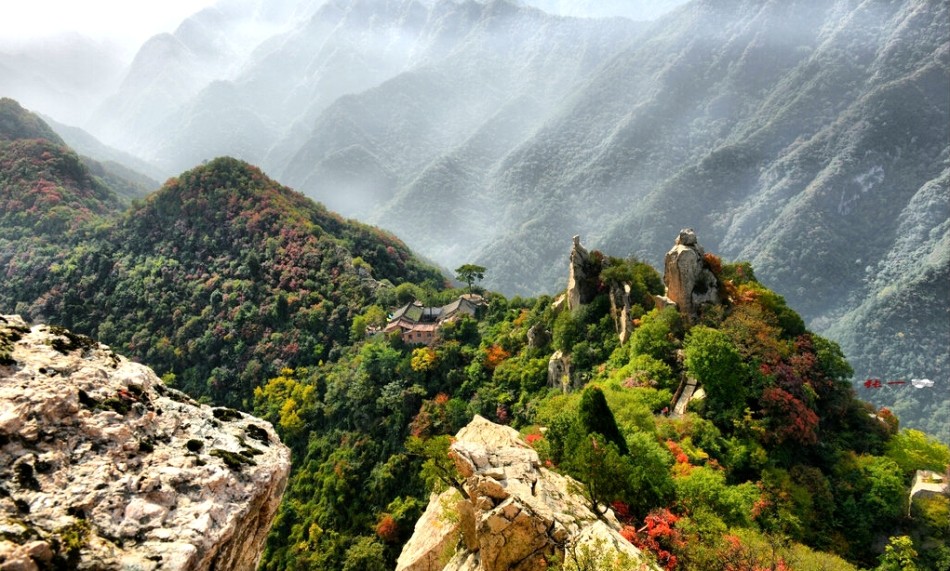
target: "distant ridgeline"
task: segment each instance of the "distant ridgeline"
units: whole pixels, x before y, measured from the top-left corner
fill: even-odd
[[[910,560],[920,569],[943,569],[950,558],[949,499],[939,493],[910,495],[917,470],[946,473],[950,449],[920,432],[900,429],[895,415],[857,400],[849,380],[853,373],[836,344],[810,332],[784,299],[758,282],[749,263],[725,263],[701,247],[693,231],[681,230],[665,260],[663,277],[646,263],[585,250],[575,238],[564,296],[527,299],[451,289],[438,271],[415,258],[399,239],[373,228],[342,219],[238,160],[223,157],[186,172],[128,208],[32,116],[6,101],[1,116],[0,313],[18,313],[95,337],[156,369],[168,383],[199,398],[250,410],[272,422],[293,453],[293,473],[261,563],[263,569],[391,570],[432,490],[464,484],[446,453],[450,437],[477,415],[518,428],[547,470],[561,471],[581,481],[591,512],[620,519],[625,537],[667,569],[891,569]],[[566,569],[597,568],[568,535],[554,538]],[[435,326],[429,338],[406,337],[429,318]]]

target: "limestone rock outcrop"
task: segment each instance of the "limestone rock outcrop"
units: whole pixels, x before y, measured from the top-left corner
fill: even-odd
[[[611,282],[609,290],[609,296],[611,307],[611,313],[619,339],[621,345],[625,344],[629,338],[633,329],[633,322],[631,316],[631,286],[627,283]]]
[[[524,442],[516,431],[477,416],[459,432],[450,452],[460,473],[465,478],[464,495],[454,489],[432,496],[429,505],[397,562],[397,571],[524,571],[544,569],[554,560],[588,564],[590,559],[624,568],[655,569],[646,563],[639,550],[619,535],[620,525],[609,510],[604,518],[598,519],[578,492],[580,483],[541,467],[537,453]]]
[[[548,345],[552,340],[551,332],[546,329],[543,323],[539,322],[528,329],[526,337],[529,347],[539,349]]]
[[[573,244],[570,256],[570,265],[567,294],[568,309],[573,310],[592,301],[597,293],[598,273],[597,268],[593,267],[588,251],[581,245],[579,236],[574,235]]]
[[[548,366],[548,387],[558,389],[567,392],[574,386],[571,371],[571,357],[558,350],[556,350],[549,359]]]
[[[235,410],[203,406],[162,383],[150,369],[122,358],[105,346],[60,328],[42,325],[29,327],[16,316],[0,316],[0,569],[32,569],[254,570],[286,484],[291,457],[269,424]]]
[[[673,248],[666,254],[664,268],[664,283],[666,287],[666,300],[661,300],[660,305],[666,305],[667,300],[675,303],[681,313],[689,319],[695,318],[704,304],[716,304],[720,303],[717,279],[704,259],[705,251],[698,242],[695,232],[691,229],[685,229],[680,231]]]

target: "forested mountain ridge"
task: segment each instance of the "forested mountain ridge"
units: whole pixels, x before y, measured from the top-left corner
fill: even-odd
[[[758,283],[749,264],[726,264],[709,252],[698,260],[719,285],[720,304],[702,306],[695,317],[652,306],[662,289],[660,275],[640,261],[615,259],[594,251],[580,263],[587,294],[580,306],[552,298],[512,299],[489,293],[487,314],[450,324],[431,345],[408,344],[401,335],[375,336],[352,344],[337,362],[283,372],[255,392],[255,412],[276,424],[298,463],[262,563],[262,569],[390,569],[432,489],[466,486],[445,453],[452,435],[476,414],[518,428],[548,469],[568,474],[582,482],[585,498],[598,511],[609,506],[626,526],[621,533],[663,569],[888,570],[898,562],[912,562],[919,569],[942,569],[948,559],[945,496],[907,499],[911,478],[917,469],[947,470],[949,448],[916,430],[898,430],[898,418],[857,399],[847,379],[853,374],[837,345],[809,331],[783,298]],[[541,548],[563,549],[564,558],[552,563],[553,568],[610,570],[626,568],[570,549],[569,542]],[[683,411],[672,409],[689,378],[703,389]],[[465,518],[451,500],[443,508],[446,526]],[[631,318],[632,335],[620,344],[617,319]],[[626,290],[630,315],[620,318],[615,295]],[[439,304],[459,294],[452,290],[428,296],[429,304]],[[465,488],[466,493],[505,497],[504,492]],[[477,555],[459,569],[479,569]],[[417,533],[430,533],[430,520]]]
[[[81,160],[45,122],[35,115],[25,110],[14,100],[3,97],[0,101],[0,237],[13,241],[22,238],[26,240],[43,237],[53,240],[62,240],[66,231],[73,231],[93,217],[116,212],[121,208],[121,202],[115,192],[100,179],[92,175]]]
[[[9,100],[3,100],[2,129],[12,137],[55,136],[58,144],[42,137],[0,141],[3,170],[0,272],[6,276],[0,288],[0,303],[6,312],[63,325],[102,340],[149,364],[191,393],[213,398],[216,402],[246,406],[261,377],[277,372],[285,363],[308,364],[331,358],[349,341],[351,320],[381,290],[406,281],[442,288],[445,277],[419,260],[394,236],[371,227],[346,220],[266,177],[259,169],[234,159],[220,158],[169,180],[162,188],[127,209],[38,118]]]

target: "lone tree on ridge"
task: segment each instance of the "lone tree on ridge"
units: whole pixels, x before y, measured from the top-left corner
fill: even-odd
[[[473,264],[465,264],[455,269],[457,279],[466,282],[468,286],[469,293],[472,293],[473,283],[484,278],[485,267]]]

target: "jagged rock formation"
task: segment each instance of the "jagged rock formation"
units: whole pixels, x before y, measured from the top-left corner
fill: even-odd
[[[234,410],[200,405],[182,393],[166,387],[149,368],[119,357],[106,346],[53,326],[27,326],[19,317],[0,316],[0,569],[32,570],[46,568],[168,570],[254,570],[288,478],[289,450],[283,446],[269,424]]]
[[[551,332],[546,329],[543,323],[539,322],[528,329],[526,336],[528,344],[531,348],[539,349],[544,347],[549,344],[552,340]]]
[[[631,302],[630,298],[631,288],[630,284],[626,283],[611,282],[609,285],[609,296],[611,307],[611,312],[621,345],[625,344],[631,334],[633,327],[633,322],[631,318]]]
[[[579,236],[575,235],[573,239],[573,244],[570,256],[570,267],[567,294],[568,309],[573,310],[592,301],[596,295],[597,289],[598,274],[597,269],[593,267],[589,253],[580,243]]]
[[[571,355],[565,355],[562,351],[558,350],[553,353],[548,362],[548,387],[555,388],[567,392],[573,387],[575,383],[571,373]]]
[[[644,562],[639,550],[619,535],[620,525],[609,510],[603,519],[598,519],[589,509],[586,500],[575,492],[581,487],[576,481],[541,467],[537,453],[521,440],[517,431],[476,416],[469,425],[460,430],[450,452],[461,475],[465,478],[464,496],[454,488],[433,497],[398,560],[397,571],[526,571],[546,568],[553,559],[581,564],[606,563],[622,568],[652,568]]]
[[[679,234],[672,249],[666,254],[664,268],[664,283],[666,287],[666,300],[661,300],[661,306],[671,302],[676,304],[682,314],[689,319],[695,318],[698,314],[700,307],[705,304],[720,304],[718,281],[704,260],[705,251],[698,242],[695,233],[692,229],[682,229]]]

